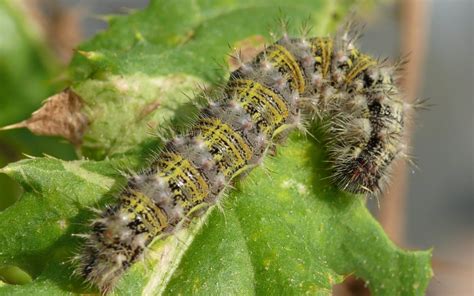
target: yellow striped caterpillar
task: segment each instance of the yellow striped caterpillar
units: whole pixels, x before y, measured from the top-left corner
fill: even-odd
[[[319,118],[327,131],[329,157],[332,165],[334,183],[341,189],[356,193],[379,192],[394,159],[403,154],[402,136],[405,106],[394,83],[395,67],[378,61],[358,50],[347,35],[331,38],[291,38],[285,35],[278,41],[267,47],[250,62],[240,62],[239,68],[232,73],[221,95],[201,110],[197,121],[188,131],[170,140],[147,169],[129,179],[127,185],[119,195],[117,203],[108,207],[92,224],[92,228],[79,260],[79,273],[104,293],[109,292],[123,273],[142,256],[145,249],[157,236],[172,234],[183,220],[201,215],[209,206],[215,204],[226,188],[238,176],[259,163],[275,138],[284,138],[287,132],[306,123],[305,118]]]

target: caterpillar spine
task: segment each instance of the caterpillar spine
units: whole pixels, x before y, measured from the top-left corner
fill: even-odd
[[[356,193],[378,193],[386,179],[393,160],[403,154],[402,140],[404,120],[404,106],[398,88],[394,85],[393,66],[381,63],[356,49],[348,38],[291,38],[285,35],[282,39],[267,47],[249,63],[242,63],[236,71],[232,72],[221,96],[202,109],[196,122],[189,131],[170,140],[147,169],[129,179],[127,184],[118,197],[117,203],[108,207],[93,221],[90,234],[79,258],[78,272],[89,282],[97,286],[104,294],[110,291],[123,273],[142,256],[145,249],[156,237],[172,234],[183,221],[202,214],[209,206],[215,204],[226,188],[241,173],[258,164],[275,138],[284,139],[287,131],[305,123],[302,118],[319,118],[327,134],[327,146],[333,172],[333,181],[341,189]]]

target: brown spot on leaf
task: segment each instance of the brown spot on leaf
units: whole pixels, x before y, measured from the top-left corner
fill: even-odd
[[[76,146],[81,144],[83,135],[89,123],[86,115],[82,113],[83,101],[75,92],[68,88],[61,92],[48,98],[43,104],[41,108],[34,112],[30,118],[21,122],[0,128],[0,130],[4,130],[20,128],[27,128],[36,135],[60,136],[68,140]]]
[[[229,56],[228,60],[228,64],[231,71],[235,71],[240,67],[242,63],[246,63],[254,59],[257,55],[259,53],[264,50],[265,44],[265,38],[260,35],[253,35],[234,44],[233,48],[234,50],[233,54]]]
[[[160,105],[160,101],[159,100],[155,100],[153,101],[148,103],[144,105],[144,106],[139,114],[139,119],[141,119],[145,117],[150,114],[156,110],[157,110]]]

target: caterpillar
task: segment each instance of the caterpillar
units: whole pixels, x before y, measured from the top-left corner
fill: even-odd
[[[238,69],[232,72],[221,94],[200,110],[199,117],[189,130],[168,141],[147,169],[129,178],[116,203],[107,207],[92,223],[90,233],[86,235],[86,242],[78,258],[78,273],[105,294],[112,290],[117,280],[131,265],[142,257],[145,249],[156,238],[172,234],[184,220],[200,216],[210,206],[216,203],[229,185],[259,163],[274,142],[284,140],[287,132],[315,120],[320,122],[327,135],[327,146],[334,184],[344,191],[377,194],[386,180],[393,161],[404,154],[403,136],[406,105],[395,83],[398,65],[381,62],[359,51],[354,45],[354,38],[347,33],[334,37],[294,38],[284,34],[282,38],[265,48],[250,62],[245,62],[237,55]]]

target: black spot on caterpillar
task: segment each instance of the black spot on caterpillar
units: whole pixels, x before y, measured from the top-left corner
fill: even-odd
[[[291,38],[287,36],[268,46],[247,64],[237,57],[240,66],[232,73],[220,97],[213,100],[200,111],[199,118],[189,131],[170,140],[147,169],[129,179],[116,204],[111,205],[94,220],[84,248],[78,258],[79,262],[78,273],[104,293],[109,292],[123,273],[142,256],[144,251],[154,238],[172,234],[183,221],[200,215],[218,200],[228,185],[245,172],[259,163],[274,140],[283,139],[289,130],[303,126],[308,120],[302,118],[319,118],[327,134],[327,143],[334,182],[340,189],[356,193],[376,193],[380,191],[394,160],[404,154],[402,140],[405,105],[394,82],[396,66],[381,62],[359,51],[347,33],[333,38]]]

